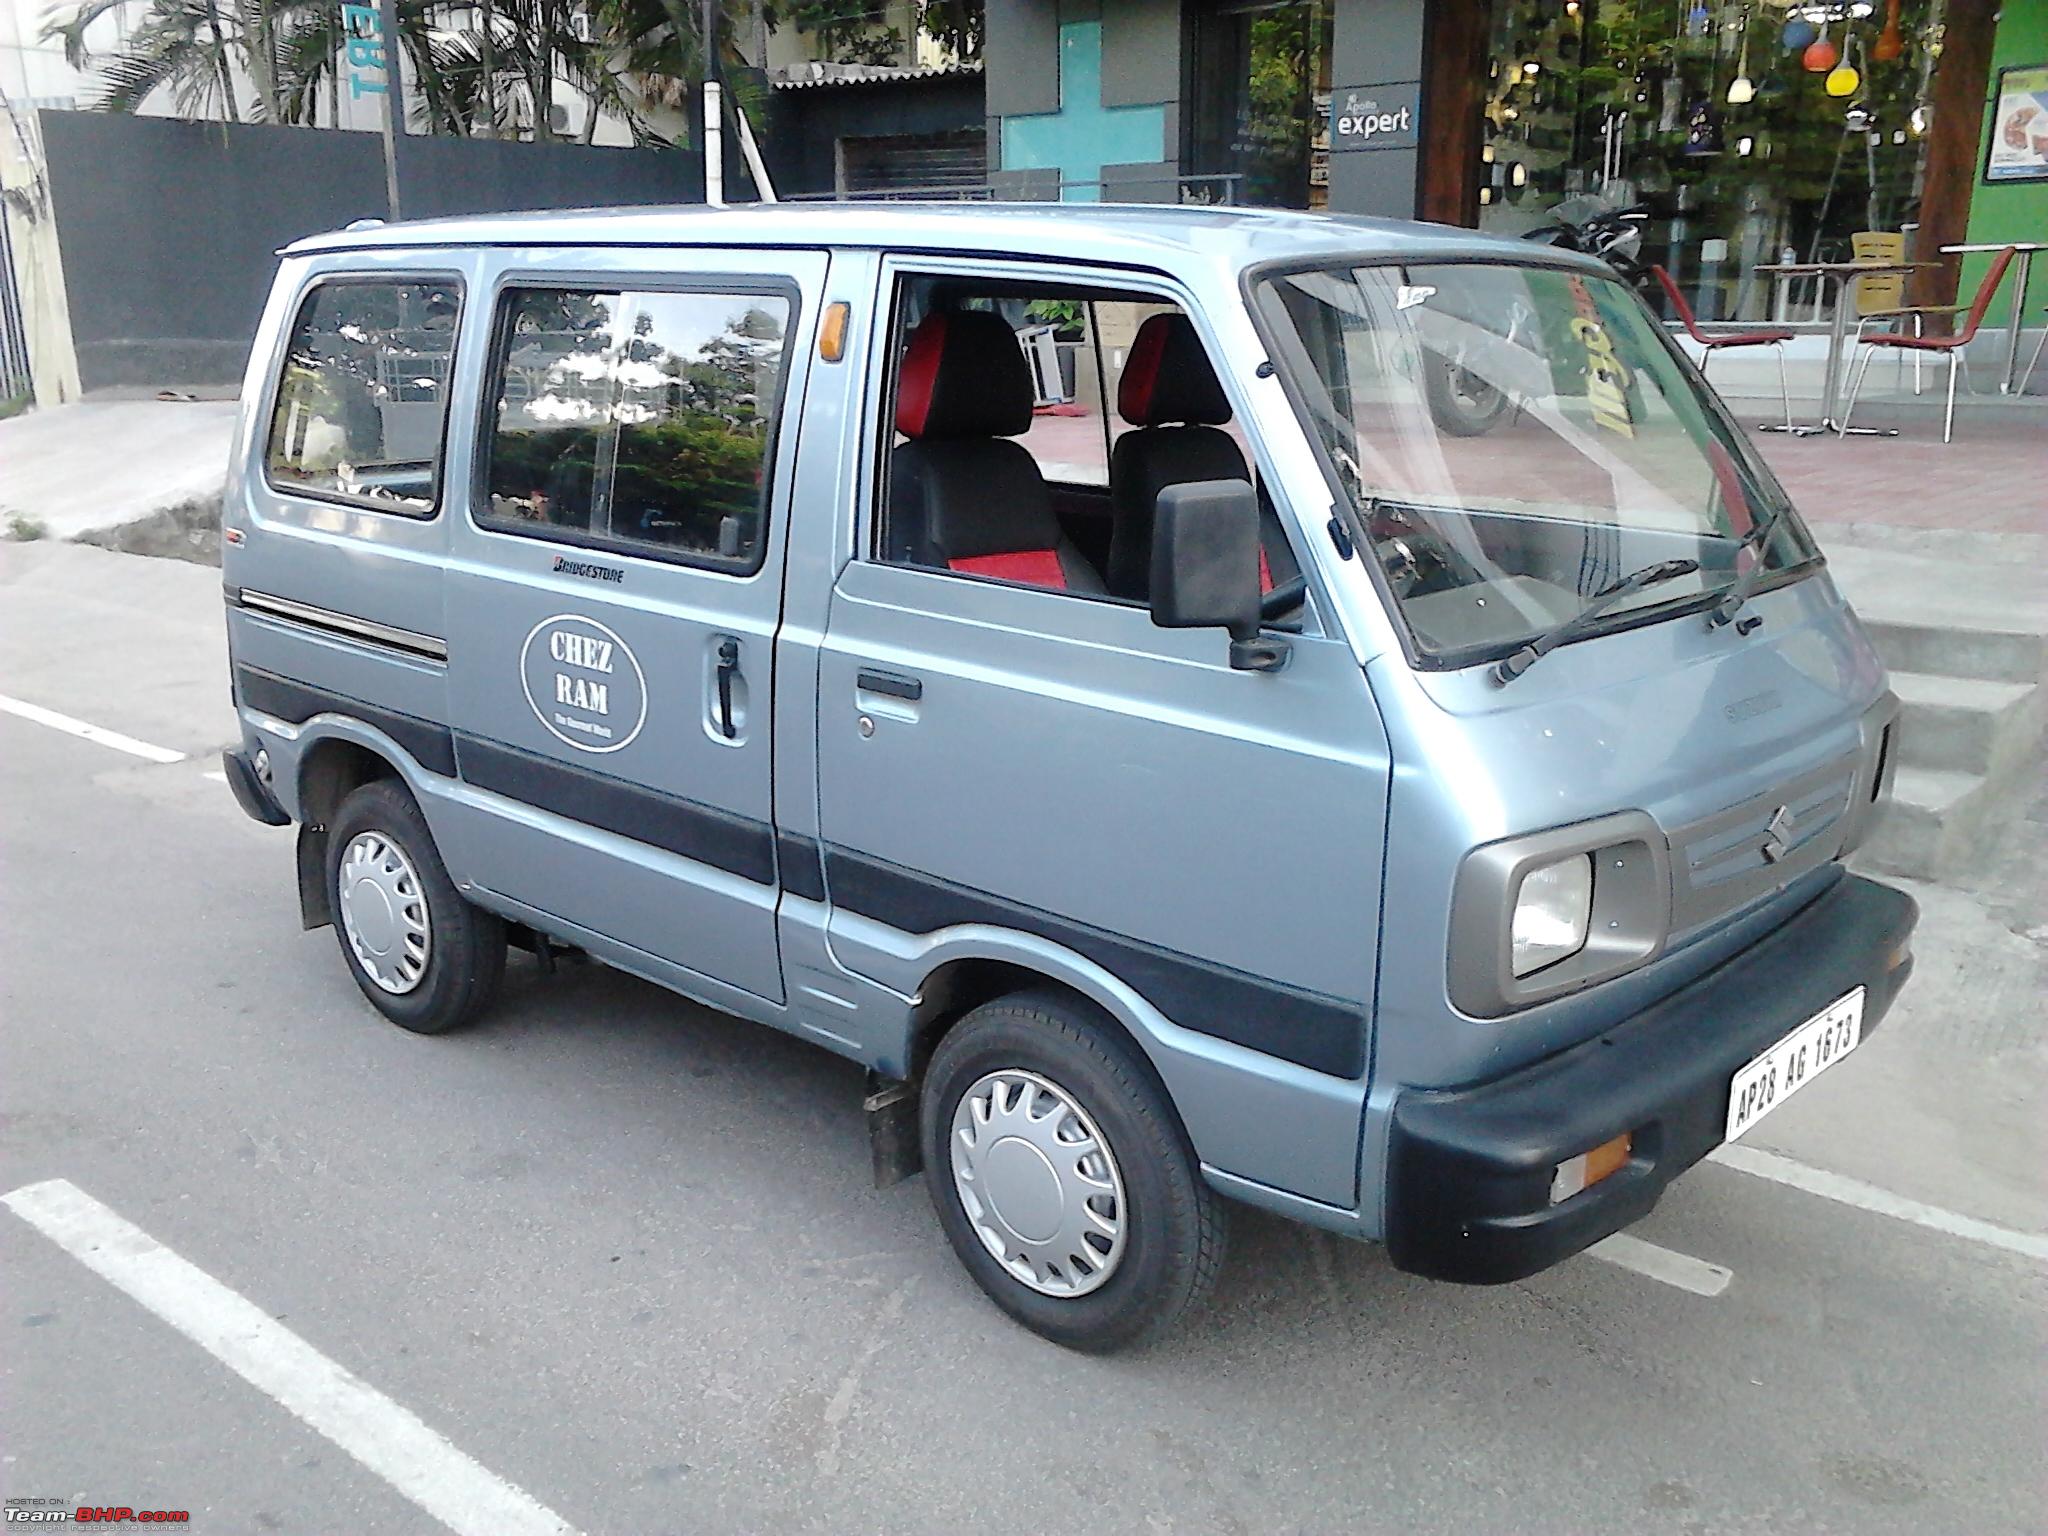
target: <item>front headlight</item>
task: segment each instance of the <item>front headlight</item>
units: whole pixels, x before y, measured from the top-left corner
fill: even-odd
[[[1471,1018],[1497,1018],[1583,989],[1647,964],[1661,953],[1669,930],[1671,906],[1670,849],[1664,834],[1647,812],[1630,810],[1536,832],[1519,834],[1473,848],[1460,862],[1452,893],[1447,960],[1448,995],[1455,1009]]]
[[[1576,954],[1587,942],[1591,912],[1593,879],[1591,856],[1580,853],[1525,872],[1514,900],[1511,923],[1511,972],[1518,979]]]

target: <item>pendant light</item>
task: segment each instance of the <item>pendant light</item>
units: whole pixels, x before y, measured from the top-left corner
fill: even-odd
[[[1747,72],[1748,15],[1745,11],[1741,25],[1742,39],[1737,74],[1730,83],[1725,98],[1728,104],[1739,105],[1750,103],[1756,95],[1755,85]]]
[[[1869,51],[1870,58],[1878,62],[1890,62],[1900,57],[1903,51],[1904,44],[1900,26],[1900,0],[1889,0],[1886,22],[1878,38]]]
[[[1839,51],[1828,38],[1824,27],[1818,38],[1804,49],[1801,62],[1804,69],[1811,73],[1824,74],[1833,69],[1839,60]]]
[[[1841,62],[1827,73],[1823,87],[1829,97],[1844,98],[1853,95],[1861,83],[1862,78],[1858,70],[1849,63],[1846,47]]]

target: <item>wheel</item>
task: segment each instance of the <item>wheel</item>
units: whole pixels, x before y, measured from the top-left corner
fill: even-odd
[[[1435,423],[1450,435],[1460,437],[1480,436],[1492,430],[1508,413],[1513,403],[1506,391],[1446,357],[1432,354],[1424,363],[1425,394]]]
[[[382,778],[360,787],[347,797],[329,825],[326,875],[330,910],[344,959],[364,996],[391,1021],[415,1033],[439,1034],[471,1020],[488,1004],[503,977],[507,943],[504,922],[463,900],[450,880],[418,805],[400,781]]]
[[[1055,1343],[1098,1354],[1148,1341],[1167,1331],[1211,1287],[1226,1238],[1224,1205],[1204,1181],[1180,1122],[1146,1062],[1091,1007],[1062,993],[1033,991],[1006,996],[975,1009],[943,1038],[925,1074],[920,1126],[928,1188],[953,1250],[985,1292],[1010,1316]]]

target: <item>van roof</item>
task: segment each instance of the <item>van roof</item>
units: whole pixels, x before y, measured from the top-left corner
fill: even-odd
[[[1520,241],[1437,224],[1270,209],[1136,204],[1015,203],[801,202],[728,206],[618,207],[465,216],[384,224],[369,222],[291,243],[281,254],[295,255],[365,249],[470,246],[744,246],[980,252],[1141,264],[1190,255],[1238,268],[1259,261],[1342,252],[1379,257],[1486,257],[1552,262],[1565,253]]]

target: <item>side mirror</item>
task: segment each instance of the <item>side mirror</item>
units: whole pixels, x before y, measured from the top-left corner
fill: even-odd
[[[1151,613],[1155,625],[1171,628],[1222,627],[1230,637],[1230,664],[1235,670],[1277,670],[1289,655],[1285,640],[1260,637],[1261,597],[1259,574],[1260,532],[1257,494],[1248,482],[1234,479],[1191,482],[1167,487],[1156,497],[1151,559]]]

